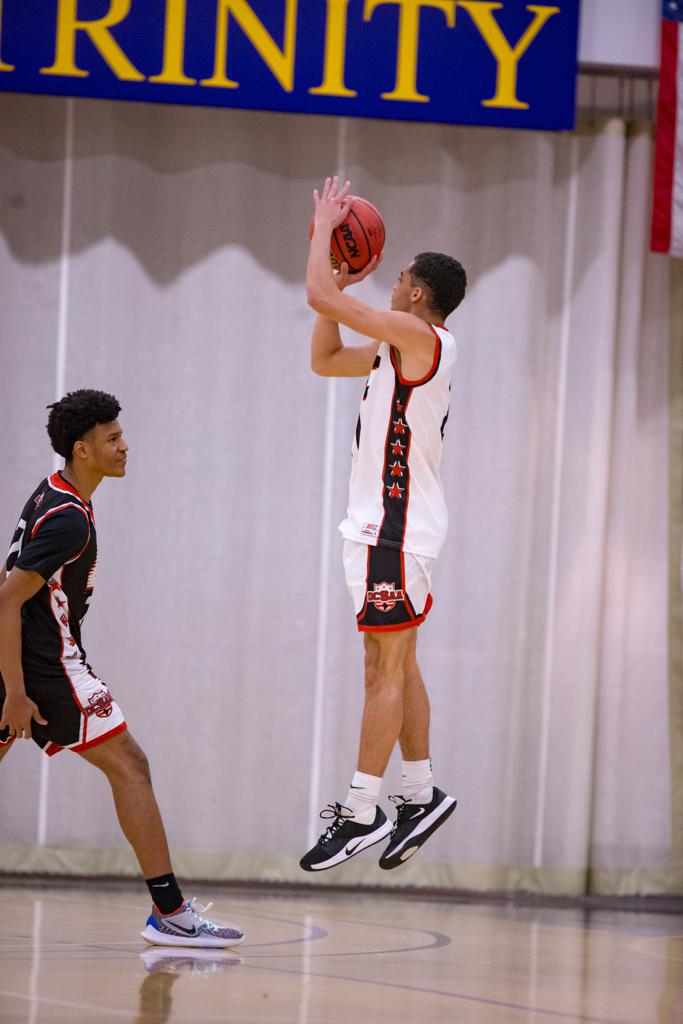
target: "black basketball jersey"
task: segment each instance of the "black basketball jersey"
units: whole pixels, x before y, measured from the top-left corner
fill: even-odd
[[[22,606],[22,663],[26,676],[69,678],[69,667],[85,661],[85,652],[81,643],[81,626],[94,585],[97,551],[95,525],[92,505],[84,500],[59,472],[41,482],[24,507],[11,544],[7,560],[7,572],[18,569],[40,573],[48,584]]]

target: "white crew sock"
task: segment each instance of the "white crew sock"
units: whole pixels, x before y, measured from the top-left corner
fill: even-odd
[[[382,782],[382,778],[356,771],[354,775],[344,804],[353,812],[356,822],[360,824],[371,824],[374,820]]]
[[[405,800],[417,804],[427,804],[431,801],[433,796],[431,759],[415,761],[402,761],[402,794]]]

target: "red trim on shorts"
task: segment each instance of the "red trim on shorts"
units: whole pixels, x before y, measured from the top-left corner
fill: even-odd
[[[8,736],[6,740],[0,739],[0,747],[8,747],[15,741],[16,737],[14,736]]]
[[[369,626],[358,624],[358,630],[362,632],[386,632],[403,630],[413,628],[418,626],[423,622],[430,610],[433,604],[432,594],[428,594],[423,613],[412,621],[396,624],[381,626]]]
[[[81,752],[91,749],[112,738],[123,731],[127,729],[127,723],[124,721],[113,729],[106,733],[98,736],[92,740],[75,746],[63,747],[51,742],[44,748],[44,752],[50,757],[64,749],[74,752]]]
[[[365,579],[365,596],[363,605],[361,611],[357,613],[356,617],[358,622],[367,613],[368,600],[369,578],[371,547],[371,545],[367,545],[367,555]]]
[[[411,620],[415,621],[417,617],[408,596],[406,582],[404,552],[401,548],[400,555],[401,577],[401,586],[404,596],[404,606],[409,615]],[[405,532],[405,524],[404,526],[404,534]]]

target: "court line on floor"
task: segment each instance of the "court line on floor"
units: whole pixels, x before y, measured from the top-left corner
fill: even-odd
[[[123,1010],[107,1006],[99,1007],[91,1004],[68,1001],[52,997],[47,997],[39,995],[37,998],[39,1003],[44,1003],[76,1010],[84,1010],[92,1013],[107,1014],[131,1020],[131,1010]],[[23,993],[0,989],[0,996],[17,999],[30,1002],[34,997],[25,993]]]
[[[431,936],[433,941],[424,945],[408,947],[386,947],[378,949],[367,949],[331,952],[314,952],[310,954],[312,959],[317,959],[350,956],[373,956],[387,954],[414,952],[446,947],[452,943],[452,938],[442,933],[426,929],[402,928],[398,926],[384,925],[379,924],[372,926],[377,929],[385,928]],[[339,923],[354,925],[363,925],[367,928],[367,923],[347,920]],[[273,957],[297,957],[298,953],[288,953],[284,954],[274,953]],[[244,960],[249,959],[248,946],[243,949]],[[257,957],[267,958],[268,954],[257,954]]]
[[[332,974],[309,972],[311,978],[355,983],[420,994],[439,996],[464,1002],[498,1007],[528,1013],[532,1013],[587,1024],[643,1024],[638,1021],[628,1021],[622,1018],[597,1017],[534,1006],[528,1004],[516,1003],[484,997],[467,995],[463,993],[451,992],[423,987],[383,981]],[[249,964],[244,956],[244,967],[248,969],[303,976],[304,972],[292,970],[288,968],[268,967]]]

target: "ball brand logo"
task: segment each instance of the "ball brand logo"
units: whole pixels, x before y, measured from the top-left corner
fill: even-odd
[[[348,222],[344,222],[341,226],[340,229],[346,249],[350,257],[355,258],[360,258],[360,251],[353,234],[352,228]]]
[[[102,718],[107,718],[111,716],[112,710],[113,699],[108,690],[103,690],[91,696],[88,701],[88,706],[85,710],[85,714],[89,717],[93,715]]]
[[[374,589],[367,592],[367,597],[368,603],[374,604],[376,609],[381,612],[389,612],[394,608],[397,602],[404,601],[404,593],[402,589],[397,590],[394,583],[383,582],[374,584]]]

